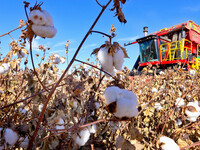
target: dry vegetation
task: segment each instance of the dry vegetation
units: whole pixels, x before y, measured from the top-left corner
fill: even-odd
[[[0,74],[0,132],[0,149],[7,148],[20,148],[57,149],[120,149],[124,150],[131,149],[160,149],[161,147],[159,140],[161,136],[166,136],[172,138],[178,144],[181,149],[199,149],[200,142],[200,116],[191,121],[186,111],[196,112],[200,113],[195,107],[187,106],[190,102],[199,103],[200,93],[199,89],[200,85],[200,75],[198,71],[194,74],[184,70],[178,65],[171,69],[167,69],[158,75],[155,68],[151,66],[147,67],[143,74],[129,78],[130,69],[125,68],[114,77],[105,77],[104,72],[98,64],[91,63],[88,58],[85,63],[75,59],[72,61],[78,61],[83,63],[74,66],[70,72],[66,69],[61,78],[58,75],[59,69],[57,64],[53,63],[55,58],[52,55],[49,59],[45,59],[45,52],[49,48],[39,47],[44,53],[41,59],[40,67],[32,69],[20,69],[20,63],[27,64],[27,60],[22,63],[20,58],[28,55],[22,53],[24,48],[26,39],[28,35],[26,31],[30,29],[28,24],[26,24],[27,28],[23,30],[19,40],[11,42],[11,49],[7,56],[1,60],[0,65],[4,63],[10,64],[9,71]],[[112,114],[104,102],[104,90],[110,86],[117,86],[121,88],[130,90],[137,95],[139,104],[138,108],[139,112],[137,117],[133,118],[119,119]],[[80,131],[94,126],[94,132],[89,132],[89,137],[83,146],[78,146],[75,139],[81,135]],[[114,0],[115,8],[120,21],[125,23],[126,21],[120,7],[119,3],[125,3],[125,1]],[[12,134],[16,136],[16,140],[12,137],[6,136],[7,129],[12,129]],[[19,29],[26,25],[22,20]],[[14,53],[18,54],[18,59],[12,56]],[[31,32],[30,42],[35,35]],[[104,10],[104,6],[99,4]]]

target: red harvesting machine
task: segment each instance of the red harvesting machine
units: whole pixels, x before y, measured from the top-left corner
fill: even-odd
[[[160,31],[147,35],[148,31],[148,27],[144,27],[144,30],[145,36],[136,40],[137,41],[126,44],[123,44],[126,46],[137,43],[139,44],[140,52],[140,54],[133,68],[134,69],[141,70],[146,66],[149,64],[155,65],[159,65],[161,69],[164,69],[170,66],[176,65],[178,62],[180,63],[188,69],[192,68],[195,69],[199,69],[200,65],[200,26],[196,24],[192,21],[188,21],[168,28],[161,29]]]

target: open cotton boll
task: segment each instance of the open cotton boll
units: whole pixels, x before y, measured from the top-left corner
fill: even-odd
[[[52,27],[54,26],[49,26],[37,25],[33,24],[32,27],[33,32],[37,35],[41,37],[46,38],[47,37],[48,38],[52,38],[56,35],[57,31],[56,28]]]
[[[11,129],[10,128],[6,128],[8,129],[5,129],[4,138],[5,138],[5,142],[9,144],[9,147],[13,146],[17,141],[19,137],[18,134]]]
[[[57,130],[61,129],[65,129],[64,122],[65,121],[61,118],[59,118],[59,121],[55,124],[57,124],[56,127],[56,129],[59,129]],[[59,131],[57,132],[61,132],[63,131]]]
[[[20,145],[22,148],[27,148],[29,143],[29,140],[27,135],[24,140],[24,138],[21,140],[19,141],[22,141]],[[21,138],[20,137],[20,139],[21,139]]]
[[[61,62],[61,60],[58,54],[54,54],[53,56],[53,60],[52,60],[54,64],[57,64]]]
[[[187,114],[187,119],[192,122],[195,122],[198,117],[199,117],[200,113],[200,108],[197,103],[193,102],[189,102],[187,105],[185,112],[186,116]]]
[[[161,145],[162,150],[180,150],[180,148],[174,141],[174,140],[165,136],[161,137],[159,141]]]
[[[176,105],[178,106],[176,107],[181,107],[185,105],[184,99],[180,98],[177,98],[175,104]]]
[[[88,129],[90,133],[96,133],[97,129],[96,124],[94,124],[89,126],[88,125]]]
[[[196,71],[194,69],[190,69],[189,72],[190,75],[195,75]]]
[[[119,118],[126,117],[131,118],[136,116],[138,115],[137,104],[139,103],[131,99],[121,98],[122,99],[118,99],[117,102],[117,108],[115,113],[114,114],[115,116]]]
[[[86,128],[85,128],[79,132],[79,136],[77,135],[75,139],[75,143],[80,146],[84,146],[86,144],[90,137],[90,131]]]
[[[109,55],[108,53],[108,49],[110,48],[106,47],[103,47],[105,48],[102,48],[99,50],[97,55],[98,59],[99,60],[102,67],[104,71],[109,72],[107,73],[113,74],[113,68],[114,70],[113,63],[113,59],[112,55]]]
[[[51,16],[46,10],[42,10],[42,14],[43,12],[45,16],[46,14],[46,21],[44,25],[49,26],[54,26],[53,20]]]
[[[122,68],[124,61],[124,53],[122,49],[118,47],[118,48],[114,50],[116,51],[113,56],[114,67],[118,70],[122,70]]]
[[[157,93],[158,91],[154,86],[151,91],[154,93]]]
[[[110,86],[112,87],[107,87],[105,90],[104,94],[105,102],[108,106],[109,104],[114,102],[117,101],[118,93],[120,92],[120,88],[116,86]]]
[[[154,108],[158,111],[162,109],[163,108],[160,103],[156,102],[154,106]]]
[[[61,56],[60,59],[60,61],[63,65],[65,63],[66,59],[66,58]]]
[[[27,50],[25,49],[23,49],[17,52],[17,54],[18,58],[22,58],[25,57],[26,53],[27,55]]]
[[[48,19],[46,14],[43,12],[39,10],[32,10],[29,15],[29,20],[30,20],[36,25],[45,25]]]

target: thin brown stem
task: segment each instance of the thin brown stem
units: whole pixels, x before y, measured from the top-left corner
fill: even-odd
[[[98,31],[93,31],[95,30],[91,31],[91,33],[98,33],[106,36],[109,37],[110,40],[112,38],[112,36],[105,33]]]
[[[8,32],[1,35],[0,36],[1,37],[2,37],[9,34],[14,31],[23,27],[21,26],[18,27]]]
[[[192,147],[200,147],[200,142],[196,142],[192,144],[191,145],[180,148],[180,150],[183,150],[188,149]]]
[[[75,59],[75,61],[88,65],[101,71],[108,75],[114,79],[116,78],[114,77],[109,73],[100,68],[97,67],[97,66],[90,64],[86,62],[80,61],[82,60]]]
[[[104,7],[97,1],[99,0],[96,0],[97,4],[101,7]]]
[[[102,9],[100,13],[89,30],[83,39],[76,51],[72,59],[62,75],[56,84],[54,88],[53,88],[48,96],[48,97],[45,102],[41,113],[39,117],[37,125],[32,137],[30,140],[29,144],[27,149],[30,150],[32,149],[32,146],[35,139],[39,130],[40,125],[43,119],[47,105],[50,99],[55,91],[57,87],[65,76],[65,75],[68,71],[69,69],[72,65],[82,46],[89,35],[91,30],[92,30],[105,10],[109,4],[110,4],[112,0],[109,0],[109,1],[106,6],[102,7]]]
[[[34,73],[36,76],[39,82],[45,90],[49,93],[50,92],[43,84],[39,77],[37,72],[36,72],[34,63],[33,59],[32,48],[32,39],[30,42],[30,52],[32,65],[34,72]]]

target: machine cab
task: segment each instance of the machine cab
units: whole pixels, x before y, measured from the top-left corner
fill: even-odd
[[[157,35],[148,35],[150,36],[146,36],[142,38],[135,40],[139,43],[140,53],[140,64],[145,63],[146,66],[146,63],[151,62],[156,62],[160,61],[159,47],[158,40],[159,39]]]

